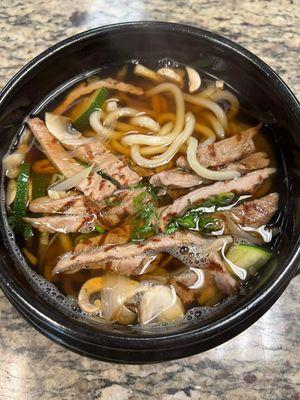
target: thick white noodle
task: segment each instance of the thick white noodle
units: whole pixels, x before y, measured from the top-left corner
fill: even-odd
[[[121,107],[111,112],[105,116],[104,121],[104,126],[109,127],[114,127],[114,126],[119,118],[126,117],[132,117],[136,116],[142,113],[130,107]]]
[[[130,119],[130,123],[137,126],[146,128],[150,130],[150,131],[157,132],[160,130],[160,126],[159,123],[152,118],[146,115],[139,115],[141,116],[137,116]]]
[[[167,134],[171,130],[173,126],[173,122],[169,123],[169,122],[162,127],[160,132],[160,136],[156,136],[152,135],[151,136],[144,134],[129,134],[122,138],[122,139],[121,143],[125,145],[141,144],[145,145],[156,146],[164,146],[170,144],[174,139],[174,135],[172,134]]]
[[[182,130],[184,125],[185,115],[185,107],[183,95],[182,91],[173,83],[163,83],[146,92],[146,97],[151,97],[157,94],[164,92],[170,92],[173,94],[176,106],[176,118],[174,126],[172,133],[176,137]]]
[[[216,171],[208,169],[202,166],[198,161],[196,156],[198,147],[198,140],[193,137],[190,137],[188,142],[187,157],[188,162],[192,170],[202,177],[206,179],[217,181],[220,180],[228,180],[240,177],[242,175],[237,171]]]
[[[102,135],[107,138],[109,138],[111,135],[113,131],[113,129],[110,129],[104,126],[103,125],[101,122],[101,118],[103,117],[104,113],[102,110],[99,110],[95,111],[90,115],[89,122],[92,128],[97,134]]]
[[[183,96],[184,100],[188,102],[208,109],[214,113],[220,122],[222,126],[226,129],[228,126],[227,116],[226,115],[222,108],[216,103],[212,101],[205,98],[201,98],[197,96],[189,95],[191,94],[184,93]]]
[[[213,115],[209,113],[205,113],[205,117],[210,123],[215,133],[218,138],[223,139],[225,136],[225,132],[223,127],[217,118]]]
[[[165,164],[169,162],[178,151],[182,145],[192,134],[194,130],[195,122],[195,118],[192,113],[188,112],[185,117],[185,127],[183,131],[179,134],[173,142],[163,154],[159,156],[152,159],[147,159],[142,156],[138,145],[131,145],[131,156],[134,161],[140,166],[147,168],[154,168]]]
[[[211,100],[216,101],[216,102],[224,100],[229,102],[231,107],[231,109],[234,113],[235,114],[238,112],[239,108],[239,102],[236,96],[226,90],[222,91],[216,91],[216,92],[211,94],[210,96]]]

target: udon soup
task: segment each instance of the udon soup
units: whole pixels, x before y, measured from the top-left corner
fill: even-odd
[[[274,218],[278,210],[278,195],[272,182],[276,172],[275,159],[271,147],[262,132],[263,121],[253,121],[240,111],[239,98],[222,82],[205,78],[190,66],[153,68],[139,63],[129,63],[104,75],[87,78],[50,104],[42,113],[26,121],[26,128],[13,152],[3,160],[7,178],[6,199],[9,221],[23,254],[34,270],[56,286],[63,295],[73,300],[83,313],[103,321],[129,325],[166,323],[183,320],[187,312],[195,307],[212,307],[239,294],[253,276],[259,276],[259,271],[272,258],[271,245],[275,231]]]

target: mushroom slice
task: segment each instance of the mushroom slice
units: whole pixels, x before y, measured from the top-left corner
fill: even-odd
[[[103,280],[103,288],[101,292],[101,300],[103,316],[106,321],[113,322],[126,323],[131,323],[135,318],[125,306],[124,304],[126,300],[132,297],[136,289],[139,285],[139,283],[127,277],[114,273],[109,272],[104,275]]]
[[[172,82],[173,83],[177,84],[181,87],[183,87],[184,82],[181,76],[171,68],[162,68],[160,69],[156,72],[167,80]]]
[[[164,82],[164,78],[161,75],[154,71],[140,64],[137,64],[134,68],[134,74],[142,77],[152,81],[155,83],[160,83]]]
[[[100,299],[91,300],[92,296],[98,293],[100,293],[103,288],[103,277],[96,277],[90,279],[84,283],[80,290],[78,297],[78,303],[82,311],[83,311],[89,314],[96,314],[101,315],[102,311],[101,303]]]
[[[144,293],[141,300],[139,308],[139,319],[141,324],[145,324],[157,322],[170,322],[179,319],[184,316],[185,312],[184,308],[180,299],[176,294],[175,290],[172,286],[162,285],[155,285]]]
[[[196,70],[190,67],[187,66],[185,67],[188,75],[189,81],[189,89],[190,93],[192,93],[196,91],[200,88],[201,84],[201,80],[200,76]]]

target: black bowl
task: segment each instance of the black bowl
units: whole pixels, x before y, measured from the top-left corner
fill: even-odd
[[[300,223],[299,184],[296,177],[299,170],[300,118],[300,106],[293,94],[275,72],[254,55],[229,40],[201,29],[177,24],[153,22],[135,22],[98,28],[74,36],[52,47],[37,57],[16,74],[2,91],[0,98],[1,151],[3,155],[17,140],[23,120],[29,115],[38,113],[46,102],[61,91],[65,82],[70,85],[92,70],[111,64],[121,64],[131,59],[144,60],[174,59],[182,63],[195,66],[210,76],[223,80],[242,97],[245,107],[253,111],[253,116],[268,122],[264,133],[271,135],[278,158],[279,171],[277,185],[281,195],[281,226],[283,231],[276,243],[278,251],[278,264],[271,263],[266,269],[258,282],[252,282],[247,293],[237,302],[225,305],[210,316],[201,315],[199,319],[184,323],[177,327],[165,327],[153,332],[84,321],[72,310],[67,311],[63,303],[48,291],[54,291],[46,285],[45,290],[41,290],[41,280],[26,263],[16,245],[14,237],[7,224],[4,202],[4,179],[2,175],[1,223],[3,243],[1,247],[0,286],[10,301],[28,321],[48,337],[74,351],[98,359],[120,362],[141,363],[164,361],[184,357],[207,350],[235,336],[254,322],[276,301],[297,271],[299,259],[299,227]]]

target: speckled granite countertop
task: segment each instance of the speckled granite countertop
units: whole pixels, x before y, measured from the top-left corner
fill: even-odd
[[[138,399],[184,400],[188,399],[225,400],[300,400],[299,300],[300,278],[295,278],[277,303],[261,319],[246,331],[220,347],[200,355],[181,360],[158,365],[138,366],[122,366],[90,360],[67,351],[51,342],[28,325],[12,307],[0,291],[0,400],[69,399],[129,400]],[[216,0],[169,1],[159,0],[91,0],[27,0],[2,0],[0,6],[0,83],[2,87],[16,71],[34,56],[65,37],[95,26],[122,21],[147,19],[164,20],[194,24],[227,36],[255,53],[272,66],[290,86],[299,98],[300,92],[299,60],[300,44],[300,1]]]

